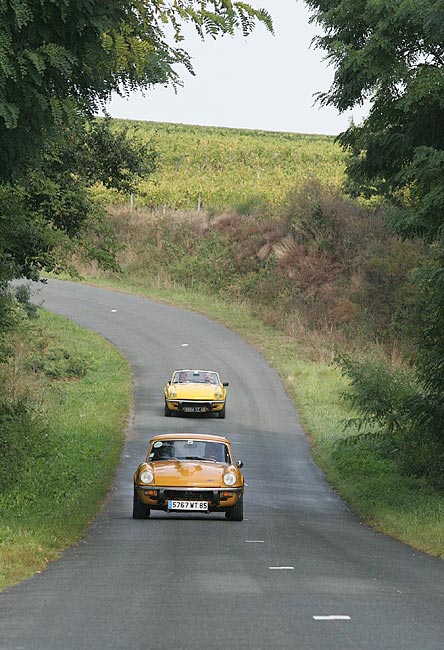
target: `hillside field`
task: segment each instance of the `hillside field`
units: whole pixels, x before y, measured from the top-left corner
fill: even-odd
[[[345,155],[332,136],[285,133],[126,120],[113,120],[114,128],[127,129],[128,137],[137,142],[150,145],[158,154],[156,172],[141,182],[135,198],[135,207],[191,210],[202,208],[212,211],[234,209],[243,213],[260,212],[270,216],[290,190],[299,188],[309,179],[317,179],[323,184],[338,188],[343,181]],[[122,205],[128,202],[129,198],[103,191],[108,201]]]

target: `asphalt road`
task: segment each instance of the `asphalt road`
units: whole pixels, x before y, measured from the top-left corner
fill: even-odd
[[[47,308],[99,333],[115,344],[131,363],[134,381],[134,414],[114,488],[102,512],[79,545],[67,550],[60,561],[50,564],[44,572],[0,594],[0,650],[226,650],[351,650],[444,650],[444,563],[370,530],[359,522],[330,488],[313,462],[295,411],[276,373],[262,357],[232,332],[199,315],[132,296],[70,283],[50,281],[39,295]],[[230,522],[221,515],[170,515],[154,512],[149,520],[132,520],[132,474],[145,452],[150,435],[170,431],[210,432],[229,436],[237,459],[242,459],[247,483],[244,522]],[[226,418],[164,418],[162,387],[174,367],[194,366],[216,368],[230,384]]]

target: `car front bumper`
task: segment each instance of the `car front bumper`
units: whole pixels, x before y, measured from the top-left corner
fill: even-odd
[[[243,492],[243,487],[210,488],[190,487],[156,486],[142,485],[135,484],[135,488],[142,502],[151,509],[168,511],[168,500],[208,501],[208,512],[223,511],[234,506],[242,496]]]
[[[226,400],[213,400],[209,401],[203,400],[182,400],[167,398],[166,401],[166,405],[170,410],[185,413],[196,413],[217,412],[223,409]]]

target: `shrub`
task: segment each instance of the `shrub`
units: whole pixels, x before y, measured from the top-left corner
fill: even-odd
[[[49,340],[49,342],[42,338],[42,347],[29,355],[26,361],[27,367],[35,373],[43,373],[48,379],[72,379],[81,377],[86,375],[89,365],[88,360],[79,355],[72,355],[61,345]]]
[[[361,429],[367,426],[372,430],[389,434],[402,432],[410,427],[410,417],[407,406],[410,400],[418,396],[419,392],[412,372],[402,368],[389,368],[383,359],[362,361],[352,358],[348,355],[338,355],[334,362],[340,367],[342,372],[350,380],[350,389],[344,393],[343,399],[349,403],[357,415],[347,422]]]
[[[427,395],[422,392],[413,369],[389,367],[384,360],[357,360],[346,355],[336,358],[336,362],[350,381],[350,387],[342,397],[350,404],[355,415],[344,423],[347,428],[351,426],[362,432],[345,438],[338,442],[335,454],[337,461],[342,454],[346,459],[348,454],[358,453],[363,457],[367,454],[394,463],[402,473],[408,476],[422,479],[435,488],[444,489],[444,440],[434,435],[430,428],[420,426],[420,418],[425,418],[433,404],[428,404]]]
[[[31,289],[29,284],[21,284],[15,288],[15,297],[17,301],[21,306],[24,310],[28,318],[32,319],[36,319],[38,316],[38,306],[31,302]]]

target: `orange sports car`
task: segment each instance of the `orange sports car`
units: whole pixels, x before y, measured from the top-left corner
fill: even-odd
[[[139,466],[134,475],[133,519],[147,519],[153,509],[168,512],[185,512],[198,513],[225,512],[225,516],[230,520],[241,521],[243,516],[244,477],[240,470],[243,466],[242,460],[234,463],[231,444],[225,437],[207,434],[181,433],[171,433],[155,436],[150,440],[145,460]]]

